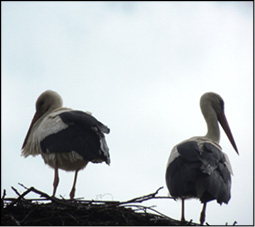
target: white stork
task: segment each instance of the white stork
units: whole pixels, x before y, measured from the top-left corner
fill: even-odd
[[[178,144],[172,149],[167,165],[166,174],[166,183],[169,191],[172,197],[182,199],[182,210],[181,221],[185,221],[184,214],[184,200],[188,198],[198,198],[204,205],[201,213],[200,220],[201,226],[204,222],[205,216],[206,203],[212,200],[216,200],[220,204],[225,203],[227,204],[230,199],[231,179],[232,169],[228,157],[222,150],[219,144],[220,136],[220,132],[218,122],[220,123],[237,154],[239,153],[224,113],[224,101],[217,93],[208,92],[203,95],[200,100],[200,107],[206,122],[208,131],[205,136],[201,136],[193,137]]]
[[[40,95],[36,102],[36,112],[33,118],[22,147],[22,154],[25,158],[30,155],[34,156],[41,154],[43,161],[55,170],[53,186],[53,196],[55,196],[56,191],[59,181],[58,169],[62,169],[68,171],[75,171],[75,175],[73,185],[70,194],[70,198],[73,199],[75,194],[75,188],[78,171],[86,167],[89,161],[95,163],[106,162],[109,166],[110,162],[109,150],[105,140],[104,133],[109,133],[110,129],[95,118],[89,114],[84,112],[62,107],[62,99],[59,94],[51,90],[47,90]]]

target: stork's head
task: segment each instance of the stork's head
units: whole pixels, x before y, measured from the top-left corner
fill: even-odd
[[[27,140],[35,123],[46,113],[58,108],[62,107],[62,100],[61,96],[57,93],[53,91],[49,90],[43,92],[38,98],[36,102],[36,111],[33,118],[31,123],[27,134],[24,141],[22,148],[23,149],[27,142]]]
[[[212,92],[208,92],[201,96],[200,103],[201,110],[205,118],[206,118],[206,115],[210,114],[214,114],[216,115],[218,120],[226,134],[233,147],[237,153],[239,155],[238,150],[236,145],[225,115],[224,110],[224,102],[220,95],[217,94]]]
[[[62,100],[61,96],[57,93],[51,90],[46,90],[48,91],[43,92],[38,98],[36,102],[36,112],[39,112],[41,115],[49,110],[51,110],[56,109],[62,107]]]

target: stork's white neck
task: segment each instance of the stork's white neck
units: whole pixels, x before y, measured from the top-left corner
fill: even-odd
[[[217,118],[216,116],[216,119],[214,118],[209,119],[209,118],[206,119],[207,125],[207,132],[206,137],[218,143],[219,143],[220,139],[220,132],[218,123]]]
[[[206,137],[210,139],[211,140],[216,141],[214,142],[219,143],[220,139],[220,133],[217,116],[215,111],[212,107],[211,105],[207,105],[203,107],[201,107],[201,109],[203,114],[206,122],[207,124],[207,134],[203,137]]]

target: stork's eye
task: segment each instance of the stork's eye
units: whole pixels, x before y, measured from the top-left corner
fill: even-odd
[[[220,100],[220,105],[222,110],[224,110],[224,101],[222,100]]]
[[[39,106],[41,106],[45,103],[44,102],[43,100],[39,102]]]
[[[40,101],[39,101],[36,106],[37,109],[41,109],[44,104],[44,100]]]

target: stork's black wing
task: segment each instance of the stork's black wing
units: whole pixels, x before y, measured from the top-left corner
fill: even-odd
[[[202,176],[203,182],[203,187],[205,188],[205,192],[201,199],[202,202],[211,200],[215,198],[219,204],[223,202],[227,204],[230,199],[231,195],[230,196],[231,186],[231,174],[226,164],[226,159],[224,153],[217,147],[210,143],[204,143],[202,156],[201,159],[202,164],[200,168],[203,174]]]
[[[171,195],[175,197],[198,197],[203,202],[205,202],[216,199],[220,203],[224,202],[227,203],[230,198],[230,194],[231,178],[229,169],[227,168],[225,156],[220,149],[211,143],[205,143],[200,147],[196,141],[187,141],[176,146],[178,154],[174,160],[168,165],[166,173],[166,182]]]
[[[110,159],[107,145],[105,140],[104,133],[108,133],[110,132],[109,128],[104,125],[92,116],[84,112],[80,111],[67,111],[59,114],[58,116],[60,117],[64,124],[69,125],[66,128],[48,136],[42,140],[40,144],[43,152],[57,153],[60,152],[69,152],[74,151],[81,155],[85,160],[90,161],[104,161],[108,164],[110,163]]]

